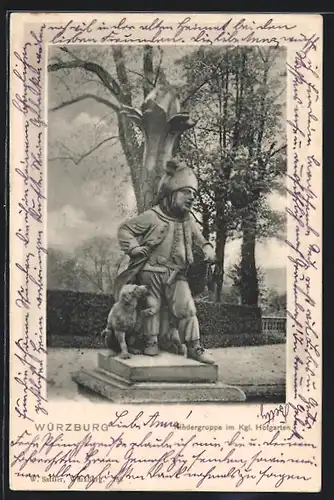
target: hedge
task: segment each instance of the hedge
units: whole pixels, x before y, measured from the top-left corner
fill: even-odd
[[[47,290],[47,341],[49,346],[66,347],[80,347],[80,337],[83,341],[81,347],[102,347],[98,335],[104,328],[109,311],[114,302],[112,295],[55,290]],[[261,309],[256,307],[225,304],[218,304],[206,301],[196,301],[197,312],[201,330],[201,339],[205,348],[245,345],[259,345],[264,343],[264,338],[261,332]]]

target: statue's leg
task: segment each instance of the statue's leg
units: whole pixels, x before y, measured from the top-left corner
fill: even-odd
[[[119,346],[119,344],[116,338],[115,333],[112,327],[107,326],[103,331],[101,334],[102,338],[103,338],[103,342],[105,346],[109,351],[109,356],[111,357],[116,356]]]
[[[211,356],[200,344],[200,333],[198,320],[196,312],[196,307],[187,281],[183,280],[176,280],[166,294],[168,299],[171,312],[174,315],[178,322],[178,329],[182,343],[184,341],[187,347],[187,356],[204,363],[212,364],[214,361]]]
[[[119,343],[121,351],[119,357],[123,359],[128,359],[131,357],[128,351],[128,349],[125,338],[125,332],[121,331],[116,331],[115,329],[115,335]]]
[[[167,348],[169,343],[170,323],[169,313],[168,306],[163,299],[160,311],[160,320],[159,341],[159,345],[161,345],[164,350],[169,350],[165,348]]]
[[[185,345],[181,343],[177,326],[177,319],[170,312],[168,308],[168,304],[163,303],[162,307],[160,311],[160,324],[159,341],[159,345],[162,350],[176,354],[180,354],[185,355],[186,349]]]
[[[160,327],[160,313],[162,298],[162,280],[161,273],[157,273],[149,271],[142,271],[138,277],[138,280],[141,285],[146,285],[148,289],[147,304],[146,312],[143,316],[143,333],[145,344],[144,354],[152,356],[159,354],[158,338]]]

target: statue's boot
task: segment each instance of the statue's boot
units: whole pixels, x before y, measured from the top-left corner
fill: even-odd
[[[145,345],[144,354],[150,356],[155,356],[159,354],[158,340],[157,336],[150,336],[145,338]]]
[[[195,342],[191,342],[187,343],[187,356],[192,359],[196,360],[202,363],[209,364],[214,364],[214,360],[212,357],[212,355],[201,346],[199,341],[193,341]]]

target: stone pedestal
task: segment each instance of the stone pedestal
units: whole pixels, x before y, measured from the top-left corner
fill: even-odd
[[[98,367],[92,371],[82,370],[72,375],[73,380],[82,388],[92,391],[116,403],[188,403],[211,402],[241,402],[246,400],[245,394],[239,388],[226,385],[218,381],[218,365],[208,365],[180,356],[162,351],[158,356],[152,357],[141,355],[133,355],[130,359],[124,360],[117,357],[111,357],[104,353],[98,353]]]

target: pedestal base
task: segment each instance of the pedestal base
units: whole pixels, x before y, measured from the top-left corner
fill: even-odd
[[[129,360],[123,360],[117,357],[112,358],[107,355],[100,353],[98,357],[98,368],[92,371],[82,370],[72,375],[73,380],[82,388],[92,391],[116,403],[183,403],[216,402],[242,402],[246,400],[245,394],[238,388],[217,382],[218,372],[218,365],[209,365],[164,352],[155,357],[139,355],[132,356]]]
[[[130,382],[186,382],[190,383],[199,382],[216,382],[218,379],[218,366],[214,364],[206,364],[178,355],[173,354],[166,352],[160,352],[158,356],[133,355],[128,359],[121,359],[117,356],[112,358],[107,354],[99,353],[98,358],[98,367],[103,370],[110,372],[125,379]]]

